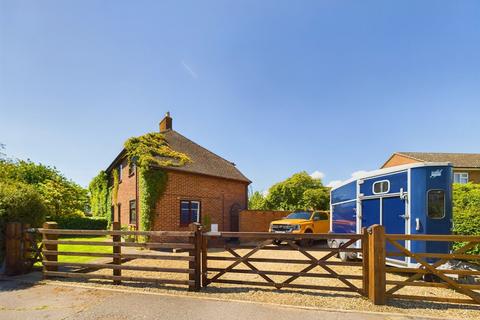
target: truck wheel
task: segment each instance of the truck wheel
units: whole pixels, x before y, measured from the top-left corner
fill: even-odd
[[[303,239],[300,241],[300,245],[303,247],[311,247],[313,244],[313,239]],[[306,229],[305,234],[312,234],[312,231],[311,230],[307,230]]]

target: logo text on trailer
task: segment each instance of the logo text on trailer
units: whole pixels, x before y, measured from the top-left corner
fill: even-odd
[[[430,177],[431,178],[433,178],[440,177],[442,174],[443,169],[439,169],[432,171]]]

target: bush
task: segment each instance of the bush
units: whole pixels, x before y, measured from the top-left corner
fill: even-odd
[[[6,223],[13,222],[27,223],[34,227],[39,227],[44,222],[47,211],[47,209],[41,196],[33,186],[21,182],[7,181],[1,181],[0,184],[0,262],[3,261],[5,245],[4,240],[4,235]]]
[[[106,230],[108,226],[108,220],[105,218],[94,218],[78,216],[59,216],[48,220],[54,221],[58,223],[58,228],[61,229],[86,230]]]
[[[468,184],[453,184],[453,212],[454,234],[465,235],[480,235],[480,184],[466,183]],[[471,253],[480,254],[480,246],[477,245],[475,249],[468,252]],[[462,244],[455,244],[454,248],[459,246]]]

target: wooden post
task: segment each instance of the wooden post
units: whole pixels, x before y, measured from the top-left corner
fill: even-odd
[[[31,271],[31,266],[32,268],[34,263],[32,260],[36,253],[32,251],[32,243],[33,243],[32,239],[33,235],[26,230],[30,229],[30,224],[23,224],[22,227],[22,243],[23,259],[22,263],[23,267],[24,268],[23,273],[27,273]]]
[[[22,223],[10,222],[12,223],[7,223],[6,230],[6,243],[5,270],[5,274],[10,276],[15,275],[21,274],[23,271],[23,252],[21,244],[22,240]]]
[[[366,227],[362,228],[362,238],[361,242],[362,250],[362,282],[363,296],[368,297],[369,297],[369,293],[368,295],[369,289],[369,235]]]
[[[193,261],[189,261],[189,269],[193,269],[194,271],[193,273],[189,273],[189,280],[194,282],[193,284],[189,284],[189,291],[199,291],[201,286],[201,267],[202,233],[202,229],[201,224],[197,223],[191,223],[191,229],[194,233],[194,235],[191,239],[191,241],[194,245],[194,249],[189,251],[189,256],[193,257]]]
[[[113,246],[113,254],[119,255],[117,256],[119,257],[114,257],[113,260],[113,264],[116,265],[121,265],[121,247],[122,246],[118,245],[121,241],[121,235],[114,235],[112,236]],[[112,230],[121,230],[121,227],[120,222],[113,222],[112,225]],[[121,276],[121,269],[113,269],[113,276]],[[113,280],[113,284],[117,285],[121,284],[121,280]]]
[[[202,287],[205,287],[209,284],[207,283],[208,277],[207,269],[208,267],[207,263],[208,245],[208,238],[202,234],[201,233],[202,241],[202,264],[201,268],[202,276]]]
[[[43,252],[42,253],[44,261],[51,262],[57,262],[58,260],[58,255],[51,255],[45,254],[45,250],[52,251],[58,251],[58,245],[56,244],[44,244],[43,247]],[[58,270],[58,266],[45,266],[44,264],[43,269],[44,274],[43,275],[46,280],[47,277],[45,273],[46,272],[48,271],[53,272],[57,272]],[[55,222],[46,222],[42,225],[44,229],[57,229],[59,225]],[[43,233],[42,236],[43,240],[58,240],[58,235],[56,234],[49,234]]]
[[[380,225],[374,225],[369,228],[369,244],[368,248],[369,263],[368,270],[369,278],[368,276],[369,287],[368,291],[370,300],[376,305],[384,305],[386,301],[386,276],[385,265],[386,259],[385,254],[385,236],[384,227]]]

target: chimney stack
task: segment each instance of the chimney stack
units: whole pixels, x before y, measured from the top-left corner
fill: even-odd
[[[173,121],[171,117],[170,116],[170,112],[167,112],[165,116],[162,121],[161,121],[159,125],[160,129],[160,132],[169,131],[167,130],[172,130],[172,121]]]

